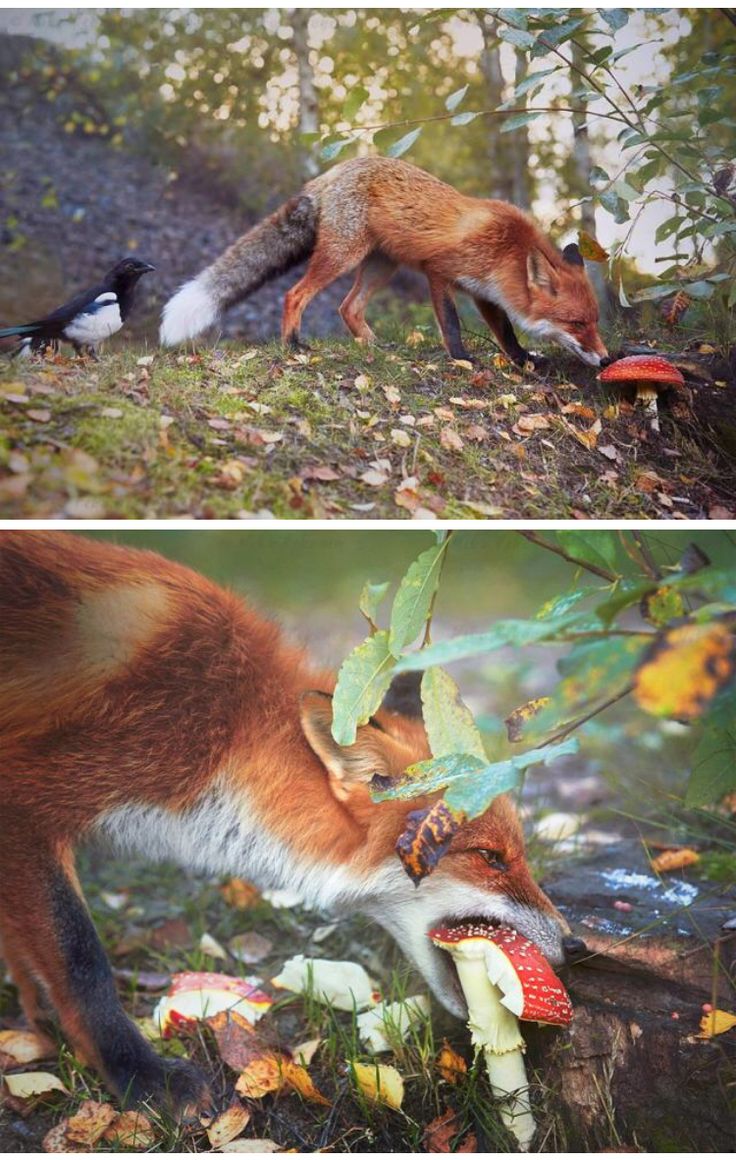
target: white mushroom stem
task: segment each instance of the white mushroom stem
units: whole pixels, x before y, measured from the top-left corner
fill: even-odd
[[[523,1057],[524,1043],[516,1016],[501,1003],[502,993],[488,978],[485,955],[480,945],[471,943],[444,946],[453,957],[468,1007],[469,1017],[468,1023],[474,1045],[483,1049],[490,1083],[494,1094],[502,1101],[500,1109],[503,1122],[516,1138],[521,1151],[528,1151],[537,1128],[530,1107],[528,1083]]]
[[[637,391],[636,400],[644,404],[645,411],[650,421],[650,428],[658,434],[660,430],[658,408],[658,392],[651,384],[641,383],[637,385]]]

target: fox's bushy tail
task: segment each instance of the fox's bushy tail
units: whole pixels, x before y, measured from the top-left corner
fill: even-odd
[[[161,345],[172,346],[195,337],[215,323],[223,310],[248,296],[266,282],[278,276],[310,255],[315,247],[318,214],[314,199],[302,193],[285,204],[242,236],[213,263],[192,280],[184,284],[164,306],[160,335]]]

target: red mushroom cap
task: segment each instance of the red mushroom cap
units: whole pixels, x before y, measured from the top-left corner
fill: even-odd
[[[440,946],[452,946],[468,940],[490,942],[504,955],[520,986],[523,1003],[521,1010],[513,1009],[519,1019],[566,1026],[571,1022],[573,1011],[568,993],[535,943],[508,927],[497,927],[487,923],[475,921],[435,928],[429,932],[429,937]],[[490,978],[505,990],[503,978]]]
[[[684,384],[684,378],[681,372],[666,359],[657,355],[635,355],[620,359],[608,365],[598,376],[600,382],[642,382],[680,384]]]

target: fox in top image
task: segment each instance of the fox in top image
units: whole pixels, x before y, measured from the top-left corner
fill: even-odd
[[[306,273],[285,295],[282,322],[282,341],[298,347],[302,314],[313,297],[345,273],[357,268],[355,282],[340,307],[340,315],[357,341],[372,342],[375,337],[364,315],[371,297],[387,283],[401,264],[419,271],[427,277],[431,299],[446,350],[453,359],[468,359],[453,298],[458,291],[470,296],[505,354],[519,366],[529,357],[515,334],[514,325],[533,338],[555,343],[596,368],[609,356],[598,331],[599,306],[578,247],[572,243],[559,252],[524,211],[504,201],[467,196],[421,169],[395,158],[367,157],[344,161],[306,184],[300,193],[242,236],[211,265],[180,288],[165,306],[159,338],[166,347],[190,340],[216,323],[222,311],[305,259],[309,259]]]
[[[74,847],[86,838],[108,841],[119,850],[177,862],[205,874],[245,876],[261,890],[287,887],[300,893],[309,907],[369,915],[391,933],[445,1007],[462,1020],[467,1012],[451,958],[432,944],[426,932],[440,922],[475,917],[515,927],[556,964],[579,948],[565,921],[530,875],[519,818],[510,799],[499,796],[481,817],[461,826],[436,870],[415,888],[394,851],[409,809],[404,801],[373,802],[367,785],[374,774],[393,777],[429,754],[416,687],[396,682],[352,746],[339,747],[331,737],[333,674],[317,669],[239,597],[188,569],[149,552],[101,543],[65,532],[0,532],[0,931],[2,951],[29,1022],[40,1025],[54,1013],[78,1056],[99,1070],[116,1096],[134,1103],[148,1098],[184,1115],[212,1108],[206,1079],[190,1061],[160,1058],[122,1010],[109,964],[88,912],[75,869]],[[416,809],[429,805],[436,795],[411,802]]]

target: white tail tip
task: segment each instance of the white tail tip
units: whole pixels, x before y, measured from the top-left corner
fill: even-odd
[[[216,323],[219,313],[217,302],[200,277],[184,284],[164,306],[160,331],[160,343],[164,346],[173,346],[192,339]]]

